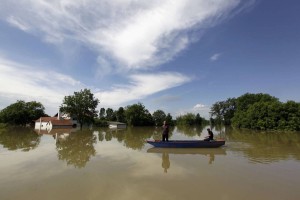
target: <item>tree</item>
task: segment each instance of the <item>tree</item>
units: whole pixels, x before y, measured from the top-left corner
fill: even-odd
[[[83,89],[85,90],[81,90],[78,92],[74,92],[74,95],[66,96],[65,96],[62,104],[59,111],[64,112],[69,114],[72,116],[76,117],[78,121],[80,124],[80,128],[82,129],[83,124],[92,122],[95,116],[96,118],[97,114],[96,108],[99,102],[98,98],[94,98],[94,96],[90,91],[89,89]]]
[[[105,115],[105,108],[101,108],[99,113],[99,117],[100,119],[104,119]]]
[[[116,111],[116,118],[118,122],[125,122],[126,121],[125,116],[125,111],[123,107],[119,107],[118,111]]]
[[[223,123],[226,125],[230,125],[232,117],[233,117],[236,110],[236,99],[234,98],[229,98],[225,101],[220,101],[213,104],[210,110],[211,117],[216,117],[213,119],[214,123],[219,123],[217,124]]]
[[[106,120],[108,121],[112,121],[116,120],[116,117],[113,109],[111,108],[107,108],[106,111]]]
[[[6,123],[14,125],[25,125],[30,123],[34,120],[38,119],[38,118],[46,115],[44,112],[45,109],[43,105],[39,102],[34,101],[28,102],[23,101],[19,99],[16,103],[12,104],[5,108],[0,112],[0,120],[2,123]]]
[[[163,125],[163,121],[167,120],[166,119],[166,113],[165,115],[164,111],[160,110],[156,110],[152,115],[154,121],[156,126],[161,126]]]
[[[243,128],[249,128],[253,127],[256,122],[254,120],[254,116],[252,115],[261,115],[264,109],[258,109],[258,107],[262,107],[260,106],[266,107],[266,105],[273,103],[278,103],[279,101],[278,99],[268,94],[259,93],[257,94],[246,93],[236,99],[236,110],[231,120],[233,126]],[[259,126],[263,127],[262,122],[263,124],[262,120],[259,121],[260,125]],[[258,110],[254,110],[256,106]],[[256,116],[256,117],[261,118],[261,117]]]
[[[148,110],[147,110],[143,104],[139,103],[137,104],[135,104],[128,106],[125,108],[125,112],[126,120],[129,125],[136,126],[147,126],[154,125],[154,122],[152,117]]]

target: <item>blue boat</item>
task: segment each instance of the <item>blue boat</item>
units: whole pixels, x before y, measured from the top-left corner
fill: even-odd
[[[226,144],[224,140],[213,140],[209,141],[199,140],[169,140],[167,143],[166,141],[164,142],[160,140],[150,141],[152,140],[147,140],[147,142],[155,147],[164,148],[216,148]]]

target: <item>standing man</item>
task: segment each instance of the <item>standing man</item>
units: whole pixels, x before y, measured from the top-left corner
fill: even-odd
[[[163,125],[162,128],[163,126],[162,140],[163,142],[166,141],[168,142],[169,132],[169,125],[165,122],[167,121],[164,121]]]

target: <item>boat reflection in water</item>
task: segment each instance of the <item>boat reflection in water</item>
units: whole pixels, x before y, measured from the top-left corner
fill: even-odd
[[[154,147],[147,150],[148,153],[161,153],[162,155],[162,169],[163,167],[165,173],[167,173],[167,171],[170,167],[171,164],[170,163],[169,154],[182,155],[199,155],[208,156],[209,158],[208,164],[212,164],[214,162],[215,158],[215,156],[221,156],[226,155],[226,151],[225,148],[179,148],[158,148]]]

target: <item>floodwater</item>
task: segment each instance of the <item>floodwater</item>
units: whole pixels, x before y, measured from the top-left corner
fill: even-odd
[[[213,129],[216,138],[226,138],[226,147],[211,149],[157,149],[146,143],[146,139],[160,139],[161,128],[144,127],[142,128],[128,128],[124,130],[99,129],[79,131],[67,130],[37,131],[25,128],[18,128],[0,129],[0,200],[42,200],[62,199],[83,200],[153,200],[211,199],[226,200],[239,199],[246,200],[251,199],[293,200],[300,199],[300,133],[266,132],[261,132],[227,129]],[[207,135],[205,127],[196,127],[192,128],[182,127],[176,127],[171,130],[171,139],[202,139]]]

